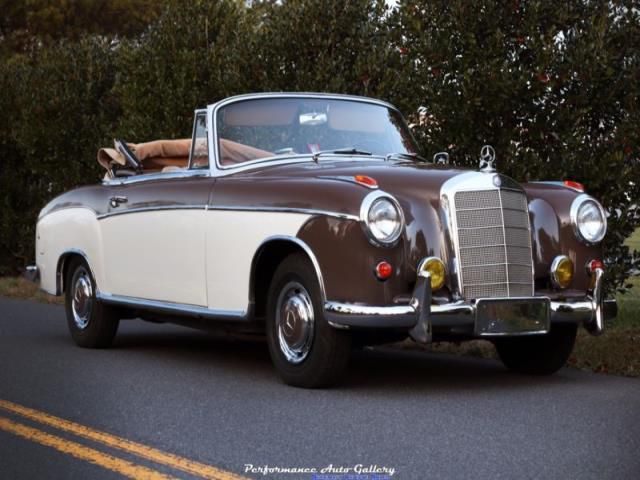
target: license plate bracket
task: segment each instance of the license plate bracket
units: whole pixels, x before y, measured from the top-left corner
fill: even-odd
[[[489,298],[477,299],[476,304],[475,333],[479,336],[510,336],[548,333],[550,328],[550,299],[546,297],[528,297],[526,298]]]

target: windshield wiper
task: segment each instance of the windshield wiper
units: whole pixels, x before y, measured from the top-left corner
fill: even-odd
[[[354,148],[340,148],[342,149],[325,150],[319,151],[314,153],[312,157],[313,161],[317,163],[320,156],[329,154],[348,155],[367,155],[371,156],[373,154],[367,151],[361,150]]]
[[[385,160],[388,161],[395,158],[406,158],[416,160],[423,162],[428,163],[427,159],[416,153],[410,152],[396,152],[394,153],[390,153],[386,155]]]

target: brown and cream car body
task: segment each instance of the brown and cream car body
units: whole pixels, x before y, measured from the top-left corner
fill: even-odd
[[[412,337],[421,342],[483,338],[494,339],[504,360],[508,350],[541,350],[531,358],[543,358],[558,342],[545,343],[559,330],[563,345],[571,342],[578,324],[597,334],[603,330],[605,316],[615,316],[615,304],[603,299],[602,239],[607,223],[601,205],[573,184],[541,182],[522,184],[494,170],[492,148],[484,149],[483,168],[476,171],[420,160],[403,118],[390,104],[367,98],[317,94],[264,94],[234,97],[196,111],[193,140],[126,146],[114,155],[99,158],[109,172],[100,184],[79,188],[57,197],[42,210],[37,225],[36,261],[41,287],[51,294],[67,294],[67,312],[74,339],[85,346],[105,346],[113,336],[119,317],[136,316],[177,321],[203,327],[212,326],[267,332],[274,361],[287,383],[310,386],[329,383],[346,362],[348,345],[356,339]],[[529,370],[525,359],[504,361],[516,370]],[[84,332],[109,319],[98,334]]]

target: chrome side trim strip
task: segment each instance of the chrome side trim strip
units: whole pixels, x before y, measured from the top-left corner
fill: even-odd
[[[220,320],[237,321],[248,321],[247,313],[244,311],[210,309],[202,306],[150,300],[98,292],[95,297],[100,301],[108,304],[159,312],[162,313],[173,314]]]
[[[207,206],[203,204],[201,205],[173,205],[161,206],[145,207],[125,209],[121,210],[117,210],[107,213],[96,216],[98,220],[114,216],[136,213],[145,212],[159,211],[176,210],[206,210]]]
[[[340,219],[358,221],[360,217],[350,214],[316,209],[312,209],[289,207],[275,207],[267,206],[263,207],[241,206],[212,206],[211,205],[173,205],[133,208],[110,212],[96,216],[98,220],[113,216],[133,213],[157,211],[170,210],[207,210],[259,212],[271,212],[294,213],[329,216]]]
[[[329,216],[336,218],[348,220],[359,221],[359,217],[355,215],[340,212],[336,212],[318,209],[314,209],[290,207],[278,207],[266,206],[262,207],[258,206],[243,206],[211,205],[206,209],[210,210],[233,211],[262,212],[271,212],[294,213]],[[293,237],[285,237],[288,238],[295,238]]]
[[[185,169],[181,171],[147,173],[147,174],[132,175],[127,177],[116,177],[112,179],[103,180],[102,184],[107,185],[123,185],[148,181],[186,178],[193,177],[209,177],[211,173],[207,170]]]

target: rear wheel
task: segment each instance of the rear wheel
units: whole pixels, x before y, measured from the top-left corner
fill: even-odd
[[[87,348],[105,348],[110,346],[117,331],[119,322],[116,310],[101,303],[96,300],[96,294],[95,281],[87,264],[82,258],[75,258],[69,266],[66,281],[65,304],[68,328],[73,339],[77,345]]]
[[[501,360],[509,370],[520,373],[543,375],[553,374],[565,365],[572,351],[576,339],[577,328],[576,324],[557,324],[552,326],[551,330],[548,334],[540,336],[517,337],[500,339],[495,342],[496,349]]]
[[[300,254],[295,254],[286,258],[277,268],[271,283],[268,296],[267,337],[271,358],[279,374],[285,383],[297,387],[314,388],[328,386],[338,381],[346,369],[349,360],[351,339],[348,332],[340,331],[330,326],[324,318],[321,294],[315,271],[305,256]]]

